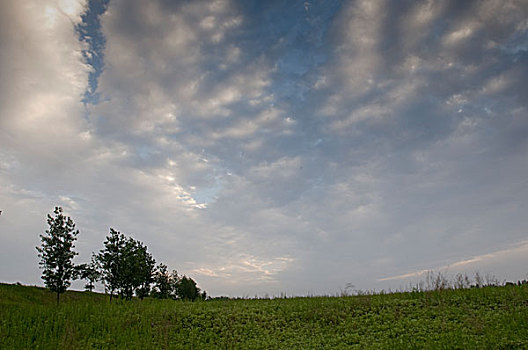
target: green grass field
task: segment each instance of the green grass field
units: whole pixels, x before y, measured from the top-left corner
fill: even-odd
[[[396,348],[487,349],[528,349],[528,286],[512,286],[363,296],[295,298],[264,300],[219,300],[193,303],[180,301],[152,299],[110,302],[106,295],[84,292],[68,292],[61,296],[61,304],[57,307],[54,294],[43,288],[0,284],[0,348],[5,349],[253,349],[346,349],[353,348],[392,349]]]

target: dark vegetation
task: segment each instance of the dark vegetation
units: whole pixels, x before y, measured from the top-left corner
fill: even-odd
[[[528,349],[528,284],[461,289],[446,289],[386,294],[370,294],[340,297],[316,297],[263,299],[211,300],[200,302],[173,301],[150,298],[115,299],[111,304],[105,294],[69,291],[64,294],[60,306],[55,305],[55,293],[43,288],[0,284],[0,348],[13,349],[225,349],[372,349]]]
[[[148,296],[163,299],[181,299],[193,301],[206,298],[206,291],[201,292],[194,280],[186,276],[179,276],[175,270],[170,275],[167,271],[167,266],[161,263],[156,268],[156,261],[149,252],[146,245],[111,228],[110,233],[104,242],[104,247],[98,254],[92,253],[91,263],[75,265],[72,259],[79,254],[74,251],[74,243],[79,233],[72,219],[63,215],[62,207],[56,207],[54,211],[55,216],[48,215],[48,221],[49,228],[44,235],[40,235],[42,243],[41,247],[36,247],[41,259],[40,264],[43,270],[42,277],[47,288],[56,293],[56,302],[59,304],[61,294],[65,292],[73,280],[80,278],[87,281],[85,288],[88,292],[93,290],[97,281],[102,282],[112,301],[114,294],[122,299],[131,300],[134,295],[142,299]]]

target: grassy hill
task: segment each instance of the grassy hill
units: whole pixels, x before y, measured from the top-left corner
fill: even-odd
[[[0,348],[5,349],[122,349],[295,349],[406,348],[453,348],[528,349],[528,286],[512,286],[344,297],[319,297],[264,300],[216,300],[196,303],[155,299],[109,302],[106,295],[84,292],[67,292],[61,298],[61,304],[57,307],[54,294],[42,288],[14,285],[0,284]]]

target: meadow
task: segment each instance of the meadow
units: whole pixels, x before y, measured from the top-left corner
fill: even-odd
[[[450,349],[528,349],[528,285],[493,286],[478,288],[335,297],[316,297],[259,299],[215,300],[196,302],[151,299],[126,301],[120,300],[109,302],[107,294],[69,291],[62,295],[60,305],[56,305],[55,294],[43,288],[17,285],[0,284],[0,348],[5,349],[279,349],[412,349],[435,348]]]

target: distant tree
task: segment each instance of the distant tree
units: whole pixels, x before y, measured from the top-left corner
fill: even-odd
[[[101,271],[101,278],[106,288],[110,293],[110,302],[112,299],[114,292],[119,290],[122,284],[122,276],[123,262],[122,256],[126,241],[125,236],[112,228],[110,228],[110,235],[106,237],[104,244],[105,248],[100,251],[95,257],[95,259]]]
[[[173,291],[173,287],[171,279],[171,274],[168,272],[167,265],[160,263],[157,267],[154,274],[153,283],[154,281],[153,291],[152,295],[157,298],[162,299],[166,299],[171,297]]]
[[[57,304],[59,304],[60,294],[64,293],[71,284],[71,280],[75,278],[76,270],[73,259],[78,253],[74,252],[74,243],[79,232],[75,230],[75,225],[71,218],[63,216],[63,209],[56,206],[54,212],[55,218],[48,214],[47,222],[50,230],[46,230],[46,235],[40,235],[42,243],[41,247],[36,247],[38,255],[41,259],[39,264],[43,270],[42,277],[47,288],[56,293],[57,297]]]
[[[136,295],[141,299],[142,299],[150,294],[151,284],[152,284],[155,270],[155,260],[151,254],[147,250],[147,246],[138,241],[133,241],[134,243],[133,257],[134,277],[133,281]]]
[[[174,299],[178,299],[179,298],[178,293],[180,280],[180,276],[178,275],[177,270],[173,270],[170,274],[170,281],[171,289],[170,298]]]
[[[135,255],[136,249],[135,241],[131,239],[127,238],[120,256],[121,261],[120,266],[121,266],[119,280],[120,278],[120,296],[125,298],[128,300],[132,298],[135,286],[137,285],[137,281],[140,277],[136,275],[138,269],[137,267],[139,263]]]
[[[191,278],[184,275],[179,279],[177,287],[177,294],[180,299],[185,300],[195,301],[201,297],[200,290],[197,286],[196,282]]]
[[[176,270],[173,270],[171,274],[168,271],[167,265],[161,263],[157,266],[153,281],[154,283],[152,296],[161,299],[165,299],[170,298],[174,299],[189,300],[193,301],[199,299],[205,300],[208,294],[204,291],[200,292],[200,288],[198,288],[196,282],[189,277],[185,276],[179,276]]]
[[[101,276],[101,274],[98,269],[98,266],[95,257],[96,256],[92,256],[92,261],[88,264],[83,264],[78,266],[79,274],[80,278],[87,281],[87,283],[84,290],[92,292],[95,287],[95,282],[98,281]]]
[[[105,248],[98,253],[96,259],[101,269],[102,275],[102,279],[110,292],[110,301],[115,291],[123,298],[131,299],[135,291],[138,297],[143,298],[149,294],[155,267],[155,261],[151,254],[147,252],[147,247],[138,241],[128,237],[110,228],[110,235],[106,237]]]

